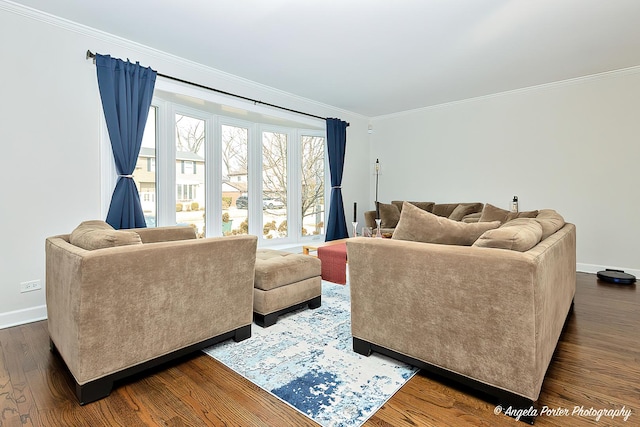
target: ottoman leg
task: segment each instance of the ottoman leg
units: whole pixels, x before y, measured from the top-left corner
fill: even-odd
[[[274,325],[277,321],[279,314],[279,312],[274,312],[276,313],[272,313],[265,315],[254,313],[254,320],[257,325],[264,328]]]
[[[318,296],[314,298],[310,300],[309,299],[308,306],[311,309],[316,309],[320,307],[321,305],[321,296]]]

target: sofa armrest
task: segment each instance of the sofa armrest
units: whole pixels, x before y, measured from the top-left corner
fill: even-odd
[[[253,287],[257,236],[233,236],[221,238],[194,239],[127,246],[88,251],[76,247],[59,237],[46,239],[46,286],[50,336],[79,384],[84,383],[252,323]]]
[[[536,332],[535,341],[536,345],[537,375],[541,386],[544,375],[552,358],[557,343],[561,334],[575,294],[576,286],[576,228],[574,224],[566,223],[562,228],[525,253],[536,265],[539,272],[534,278],[535,282],[535,316]]]

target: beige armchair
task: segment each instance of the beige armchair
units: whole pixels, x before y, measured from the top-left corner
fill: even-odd
[[[76,394],[81,405],[107,396],[117,380],[229,338],[239,341],[250,337],[253,311],[253,286],[257,238],[253,236],[196,239],[192,227],[170,227],[117,231],[106,227],[97,233],[108,246],[119,242],[124,245],[90,250],[73,245],[74,233],[46,238],[46,297],[51,348],[60,354],[76,382]],[[87,244],[89,233],[74,239]]]

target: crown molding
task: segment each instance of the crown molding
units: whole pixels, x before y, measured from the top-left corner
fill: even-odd
[[[401,117],[417,113],[460,105],[468,103],[516,94],[567,86],[623,75],[634,74],[640,73],[640,65],[627,68],[603,72],[564,80],[537,85],[495,93],[491,94],[433,105],[379,116],[371,117],[370,120],[381,120]]]
[[[18,15],[88,37],[156,58],[162,61],[189,68],[195,71],[211,75],[217,78],[247,87],[250,90],[258,90],[264,92],[271,93],[275,96],[284,96],[294,101],[312,105],[322,111],[330,110],[333,112],[367,120],[367,116],[319,102],[284,91],[207,66],[157,49],[134,41],[63,18],[42,11],[7,0],[0,0],[0,9]],[[84,51],[78,55],[86,55]],[[88,50],[93,50],[88,46]],[[153,65],[149,65],[155,69]]]

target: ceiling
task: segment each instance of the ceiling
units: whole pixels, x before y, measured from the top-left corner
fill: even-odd
[[[13,0],[18,3],[277,89],[341,109],[372,117],[631,67],[640,66],[640,0],[632,0],[233,0],[120,0],[98,1],[74,0]]]

